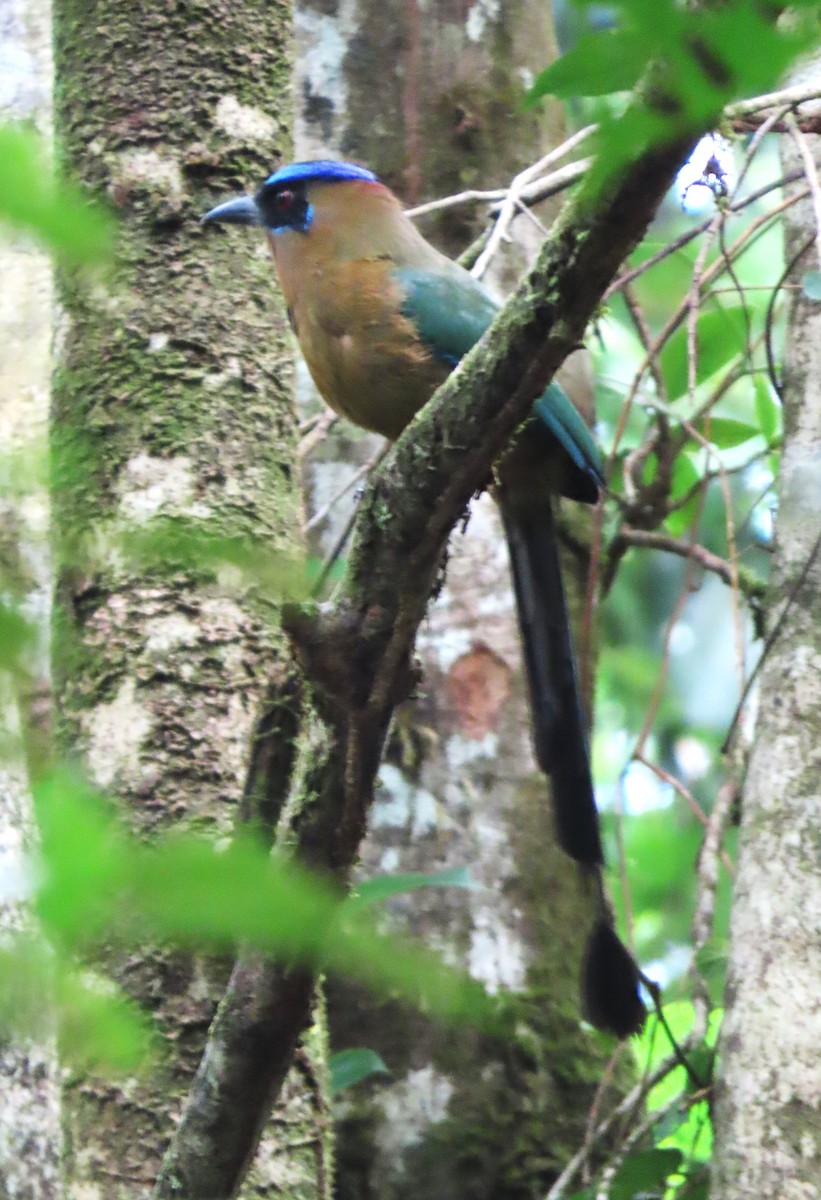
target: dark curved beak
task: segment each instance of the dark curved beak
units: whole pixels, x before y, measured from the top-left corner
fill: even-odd
[[[254,198],[247,196],[240,196],[225,202],[212,209],[201,218],[201,224],[213,222],[247,225],[263,225],[263,220],[259,209]]]

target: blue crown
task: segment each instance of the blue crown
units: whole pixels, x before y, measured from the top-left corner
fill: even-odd
[[[349,180],[362,180],[370,182],[378,182],[377,176],[369,170],[349,162],[326,160],[315,160],[289,164],[280,168],[265,181],[265,187],[278,186],[282,184],[312,180],[342,181]]]

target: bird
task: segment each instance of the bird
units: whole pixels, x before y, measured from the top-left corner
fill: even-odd
[[[476,278],[425,240],[394,194],[370,169],[351,162],[320,159],[281,165],[255,192],[220,203],[205,214],[201,222],[259,226],[266,232],[290,322],[313,380],[329,407],[360,426],[394,441],[494,320],[499,307]],[[586,423],[555,379],[538,399],[494,469],[493,492],[500,509],[509,552],[528,685],[535,756],[540,769],[550,778],[557,839],[562,849],[594,878],[597,910],[582,967],[582,1009],[591,1024],[622,1039],[640,1030],[645,1017],[637,964],[616,933],[602,878],[604,858],[590,763],[585,715],[580,696],[560,566],[553,502],[556,494],[589,504],[597,503],[604,486],[602,460]]]

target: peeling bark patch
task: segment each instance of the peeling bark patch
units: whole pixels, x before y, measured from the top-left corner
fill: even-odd
[[[179,647],[193,645],[199,637],[199,629],[195,622],[183,615],[177,613],[148,620],[145,627],[145,652],[157,661],[167,657],[170,652]]]
[[[501,988],[519,990],[525,987],[527,965],[524,946],[513,933],[508,914],[486,904],[480,904],[472,907],[474,926],[471,932],[468,963],[471,975],[484,983],[488,990],[494,994]]]
[[[162,459],[140,453],[128,462],[125,473],[126,481],[120,500],[120,514],[128,520],[139,522],[147,521],[163,509],[201,517],[209,516],[210,508],[201,502],[194,504],[194,476],[191,460],[184,456]]]
[[[474,740],[480,740],[497,728],[503,708],[509,697],[511,688],[511,671],[508,665],[484,643],[474,642],[468,652],[455,661],[447,677],[447,692],[455,714],[458,728],[463,735]]]
[[[415,839],[435,830],[437,823],[437,801],[430,792],[411,783],[395,765],[385,763],[380,767],[377,790],[371,816],[371,827],[376,828],[408,829]]]
[[[476,0],[468,13],[466,23],[466,33],[469,40],[479,44],[484,37],[487,26],[498,20],[500,7],[499,0]]]
[[[449,1102],[454,1091],[452,1083],[430,1066],[409,1071],[405,1078],[379,1099],[386,1118],[379,1127],[376,1135],[384,1152],[393,1157],[398,1157],[415,1145],[421,1142],[430,1125],[443,1121],[447,1115]]]
[[[262,140],[274,141],[278,129],[273,118],[258,108],[241,104],[234,95],[225,95],[218,101],[215,114],[215,124],[232,139],[243,142],[252,143]]]
[[[130,150],[120,156],[119,162],[112,174],[111,190],[115,198],[130,195],[133,189],[141,187],[148,187],[154,192],[176,199],[184,194],[184,185],[178,161],[175,157],[162,155],[156,150]]]
[[[137,775],[140,764],[139,751],[152,726],[152,721],[145,707],[137,701],[135,680],[127,679],[122,684],[114,700],[108,704],[100,705],[85,721],[89,733],[88,762],[92,777],[99,786],[107,789],[122,772],[132,779]]]

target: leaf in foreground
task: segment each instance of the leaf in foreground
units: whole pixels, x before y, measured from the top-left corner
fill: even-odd
[[[369,1048],[350,1048],[331,1055],[329,1061],[331,1093],[335,1094],[358,1083],[375,1074],[389,1075],[390,1071],[377,1053]]]
[[[110,256],[113,246],[113,221],[98,207],[94,207],[79,190],[57,180],[48,166],[41,140],[30,130],[8,124],[0,127],[0,219],[17,228],[33,234],[60,257],[70,263],[92,263],[104,261]]]
[[[41,829],[44,879],[38,895],[38,912],[47,930],[62,946],[89,951],[101,943],[126,947],[157,941],[202,950],[231,953],[239,944],[249,944],[274,957],[356,977],[381,994],[396,995],[426,1011],[448,1020],[472,1020],[485,1026],[497,1024],[500,1007],[473,978],[449,966],[430,950],[381,932],[364,904],[346,901],[339,889],[284,857],[273,856],[251,838],[239,838],[222,850],[204,836],[172,834],[144,843],[126,833],[99,798],[66,770],[41,781],[34,795]]]

